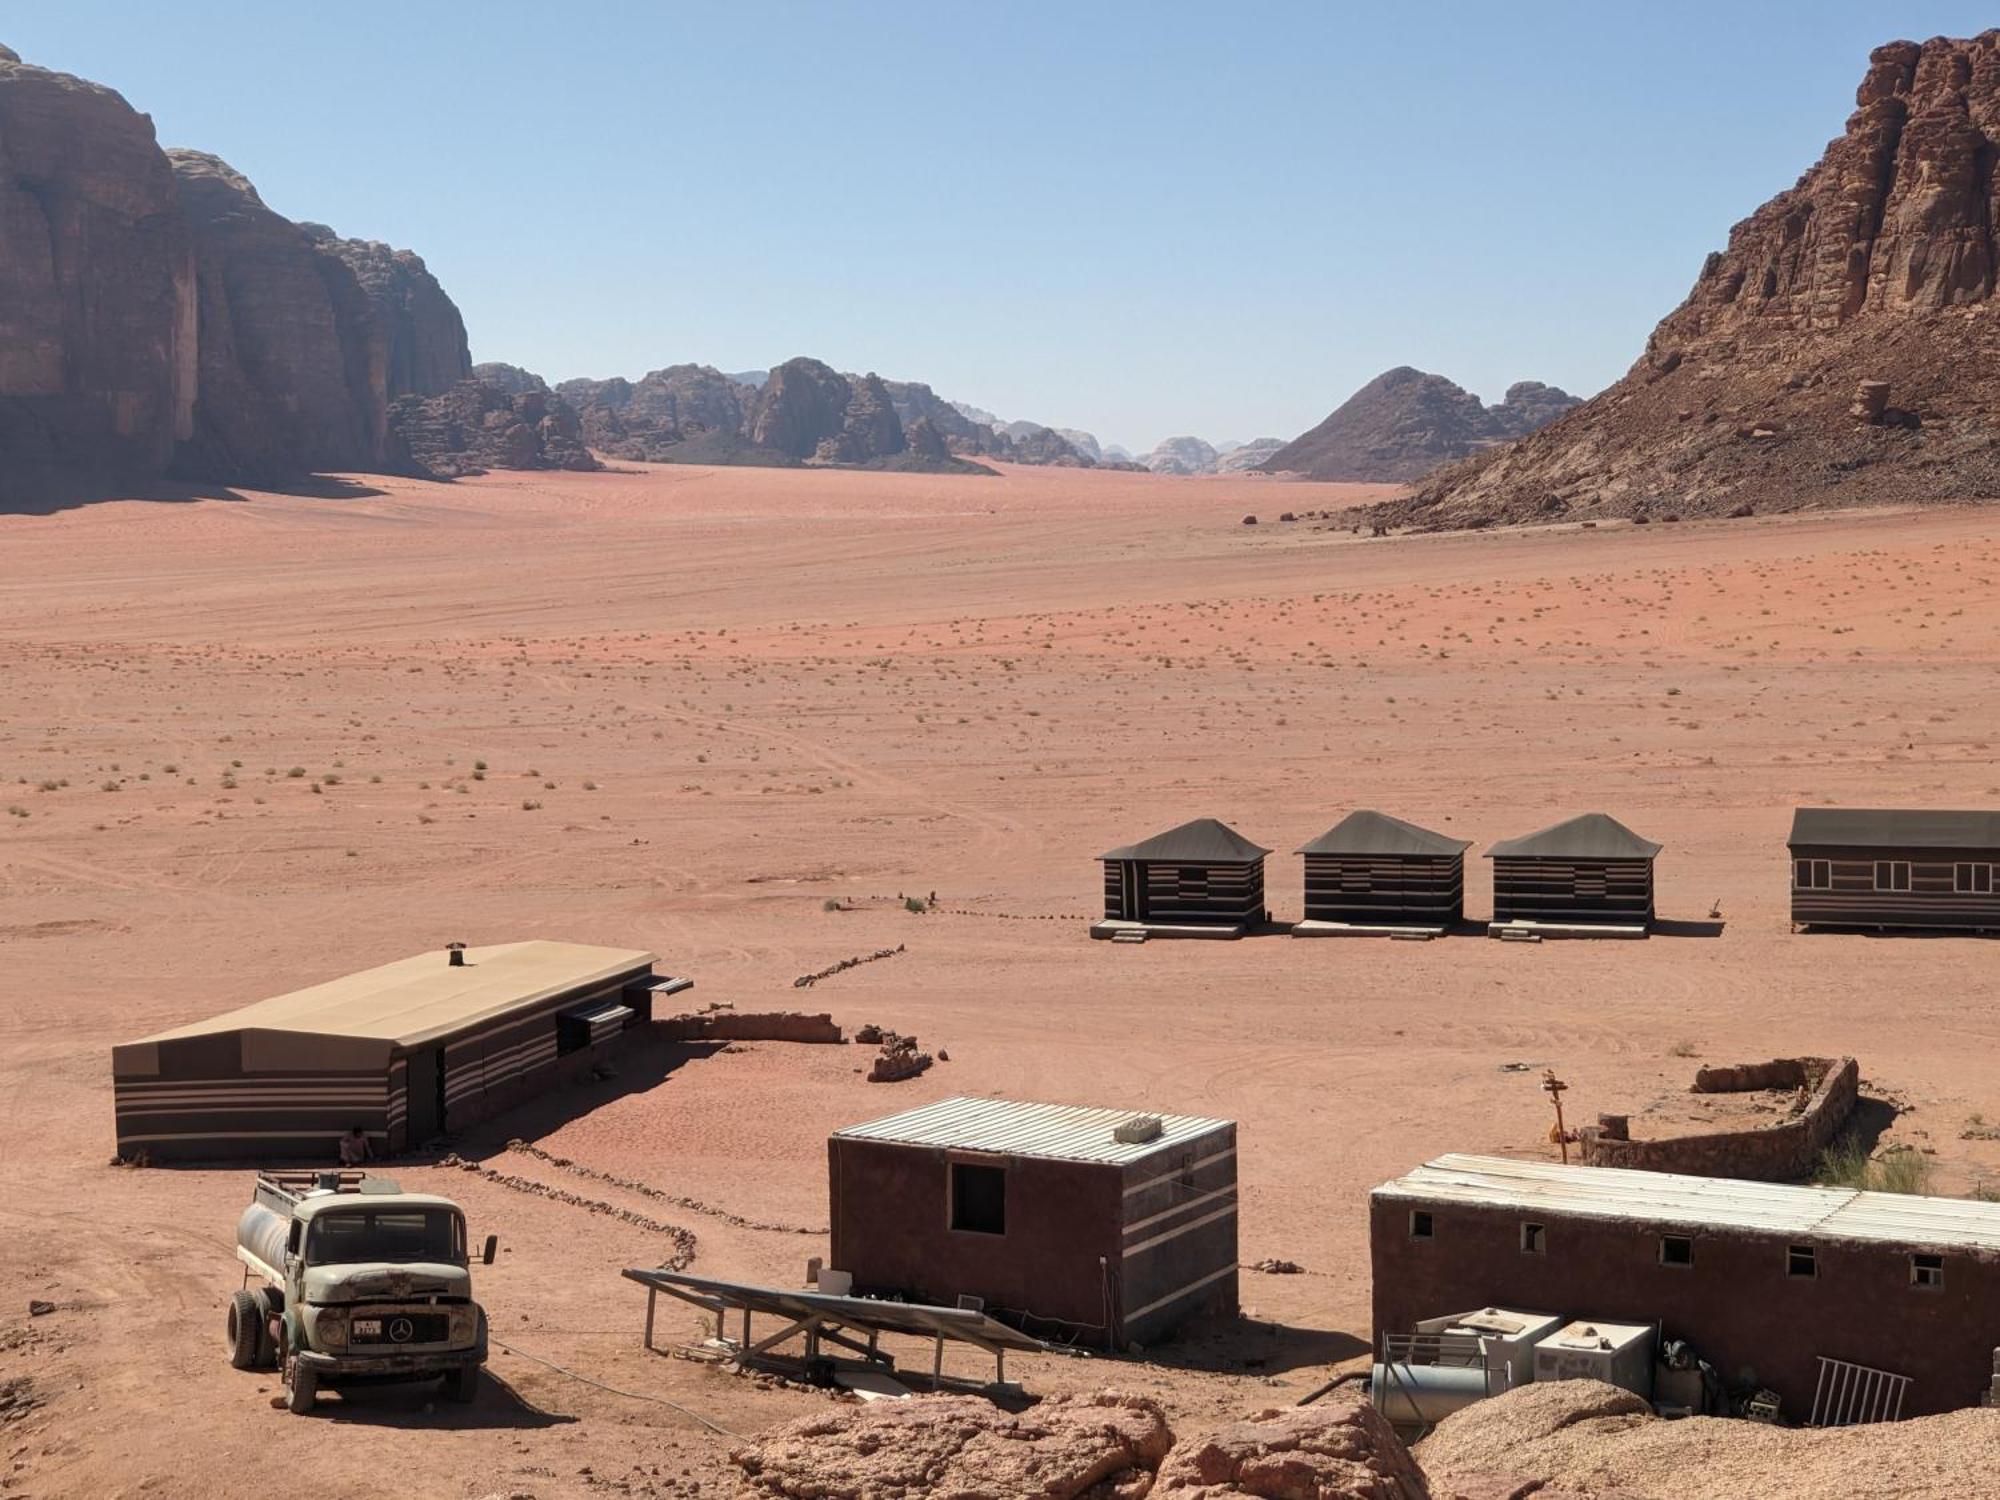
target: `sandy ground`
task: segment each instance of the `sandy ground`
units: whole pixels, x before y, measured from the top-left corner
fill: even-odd
[[[2000,1174],[2000,1142],[1960,1137],[2000,1114],[1984,943],[1788,933],[1783,838],[1797,802],[1989,805],[1998,794],[2000,511],[1967,509],[1386,540],[1275,517],[1369,499],[1362,488],[1013,469],[998,479],[665,468],[592,476],[503,475],[449,485],[373,480],[374,495],[105,504],[0,522],[0,1293],[0,1492],[82,1496],[270,1493],[270,1445],[315,1464],[314,1492],[353,1496],[727,1492],[726,1441],[658,1397],[741,1434],[823,1399],[641,1352],[642,1294],[615,1273],[660,1257],[657,1234],[436,1167],[402,1175],[455,1192],[507,1248],[481,1287],[500,1339],[490,1388],[471,1410],[378,1391],[301,1420],[268,1408],[272,1378],[228,1369],[220,1335],[247,1172],[112,1170],[111,1043],[423,948],[539,935],[651,947],[706,1000],[878,1021],[948,1048],[952,1061],[903,1086],[865,1084],[858,1049],[772,1045],[654,1058],[460,1145],[484,1153],[519,1133],[564,1156],[774,1227],[758,1230],[591,1184],[511,1152],[494,1164],[693,1228],[702,1272],[792,1280],[825,1242],[824,1135],[836,1126],[958,1091],[1228,1115],[1242,1122],[1242,1259],[1291,1258],[1307,1275],[1243,1277],[1248,1323],[1195,1334],[1147,1363],[1044,1359],[1009,1368],[1038,1391],[1112,1383],[1160,1394],[1185,1430],[1301,1393],[1367,1345],[1366,1189],[1441,1150],[1546,1151],[1543,1065],[1567,1079],[1573,1119],[1681,1090],[1699,1063],[1853,1052],[1872,1092],[1906,1104],[1889,1137],[1934,1152],[1943,1191]],[[1297,915],[1296,845],[1365,805],[1487,842],[1598,808],[1661,840],[1660,906],[1689,933],[1636,944],[1089,943],[1102,849],[1207,814],[1271,846],[1270,904]],[[792,977],[898,942],[908,951],[794,992]],[[1472,860],[1471,912],[1488,909],[1487,865]],[[912,916],[894,898],[936,891],[942,912]]]

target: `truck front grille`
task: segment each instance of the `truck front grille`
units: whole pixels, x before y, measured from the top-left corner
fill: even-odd
[[[370,1311],[356,1314],[351,1324],[349,1345],[416,1345],[446,1343],[449,1338],[449,1320],[447,1314],[385,1311]]]

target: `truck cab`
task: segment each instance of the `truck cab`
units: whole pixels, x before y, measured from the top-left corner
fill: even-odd
[[[320,1386],[442,1377],[454,1399],[472,1400],[487,1352],[486,1318],[473,1296],[465,1219],[457,1204],[440,1196],[404,1192],[393,1180],[354,1173],[261,1174],[253,1201],[239,1220],[237,1256],[259,1285],[232,1298],[229,1332],[232,1361],[240,1367],[276,1363],[293,1411],[310,1410]],[[482,1259],[490,1265],[494,1246],[489,1239]]]

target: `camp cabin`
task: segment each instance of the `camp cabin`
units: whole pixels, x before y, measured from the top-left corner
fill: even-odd
[[[1726,1376],[1754,1369],[1756,1384],[1777,1391],[1787,1421],[1831,1426],[1855,1418],[1854,1397],[1867,1397],[1869,1413],[1915,1416],[1977,1405],[1994,1388],[1998,1332],[1985,1310],[2000,1302],[2000,1203],[1455,1154],[1431,1161],[1371,1192],[1372,1298],[1377,1342],[1468,1307],[1530,1308],[1569,1319],[1657,1325],[1661,1341],[1681,1340]]]
[[[1236,938],[1265,919],[1263,861],[1269,850],[1254,844],[1214,818],[1193,820],[1136,844],[1114,849],[1100,856],[1104,871],[1105,918],[1090,929],[1093,937],[1143,940],[1148,937]]]
[[[406,958],[113,1048],[113,1077],[118,1153],[127,1160],[304,1159],[332,1162],[342,1134],[359,1124],[377,1154],[397,1152],[497,1113],[601,1062],[623,1033],[651,1021],[654,994],[684,991],[692,981],[656,977],[652,953],[553,941],[526,941],[478,948],[458,946]]]
[[[1294,936],[1378,935],[1426,937],[1440,935],[1463,918],[1465,841],[1442,835],[1377,811],[1360,809],[1298,850],[1304,865],[1304,919],[1291,928]]]
[[[1486,856],[1493,861],[1493,936],[1645,936],[1654,918],[1654,860],[1663,846],[1645,839],[1606,814],[1590,812],[1528,835],[1494,844]]]
[[[1795,928],[1920,929],[2000,932],[2000,812],[1848,808],[1796,808],[1788,846],[1792,867],[1791,920]]]
[[[1100,1348],[1151,1342],[1197,1312],[1235,1313],[1238,1289],[1236,1126],[1230,1120],[960,1096],[840,1130],[829,1137],[830,1267],[851,1277],[854,1293],[948,1306],[973,1306],[1031,1332],[1059,1333]]]

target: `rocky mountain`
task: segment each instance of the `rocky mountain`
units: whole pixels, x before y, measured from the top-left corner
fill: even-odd
[[[1090,459],[1093,464],[1101,462],[1104,457],[1102,448],[1094,435],[1086,431],[1076,429],[1058,428],[1053,430],[1081,455]]]
[[[925,386],[883,380],[875,374],[844,376],[818,360],[800,357],[773,368],[753,383],[708,366],[686,364],[654,371],[638,381],[577,379],[562,382],[555,391],[576,407],[588,446],[613,457],[662,462],[780,466],[811,464],[949,472],[992,472],[957,455],[980,450],[972,426]],[[922,445],[912,444],[909,427],[927,420]]]
[[[1184,476],[1215,473],[1218,456],[1216,449],[1206,441],[1192,435],[1167,438],[1139,461],[1145,468],[1156,473]]]
[[[682,364],[652,371],[636,382],[617,377],[606,380],[576,379],[560,382],[555,391],[577,408],[588,445],[614,457],[652,461],[672,461],[687,456],[673,451],[692,441],[707,438],[706,449],[713,449],[718,439],[730,444],[741,438],[757,397],[759,389],[706,365]]]
[[[243,175],[206,152],[161,150],[150,121],[109,88],[27,64],[0,47],[0,499],[31,502],[72,485],[132,484],[167,476],[233,483],[285,483],[317,470],[414,471],[415,464],[387,414],[392,396],[450,391],[471,371],[462,320],[419,257],[378,243],[343,239],[325,226],[296,224],[271,210]]]
[[[1403,366],[1392,369],[1370,381],[1314,428],[1277,450],[1256,467],[1265,472],[1287,472],[1326,481],[1397,483],[1413,481],[1439,466],[1527,432],[1577,403],[1577,397],[1533,381],[1510,386],[1506,400],[1492,408],[1445,377]]]
[[[2000,30],[1970,38],[1893,43],[1874,50],[1844,131],[1802,177],[1731,229],[1726,248],[1707,257],[1686,300],[1659,324],[1629,374],[1590,402],[1523,440],[1431,477],[1412,497],[1377,510],[1380,524],[1432,528],[1609,515],[1648,519],[1829,505],[2000,497],[2000,313],[1994,306],[2000,197],[1990,166],[2000,153]]]
[[[325,225],[306,223],[299,226],[316,245],[338,256],[352,271],[371,300],[387,341],[387,388],[390,398],[406,395],[430,396],[446,392],[473,374],[466,331],[460,313],[418,255],[380,242],[341,238]]]
[[[193,476],[276,483],[304,471],[355,469],[379,472],[408,467],[387,426],[388,340],[370,297],[342,257],[263,204],[252,184],[219,158],[197,151],[173,150],[166,154],[178,184],[181,215],[192,232],[198,299],[197,382],[192,435],[175,459],[175,469]]]
[[[192,432],[197,383],[197,305],[193,234],[181,210],[178,185],[147,119],[109,88],[21,63],[16,53],[0,47],[0,456],[0,481],[26,493],[62,474],[159,475]]]
[[[1225,450],[1219,449],[1214,472],[1223,474],[1247,472],[1258,468],[1285,446],[1284,439],[1264,437],[1236,445]]]
[[[471,367],[470,374],[471,378],[500,389],[511,395],[520,395],[549,390],[548,384],[540,375],[515,365],[498,362],[482,362]]]
[[[418,465],[433,477],[448,479],[493,469],[589,471],[603,467],[583,443],[580,421],[573,407],[529,372],[504,365],[491,368],[501,373],[498,379],[471,377],[434,396],[408,394],[397,397],[389,407],[389,423]]]

